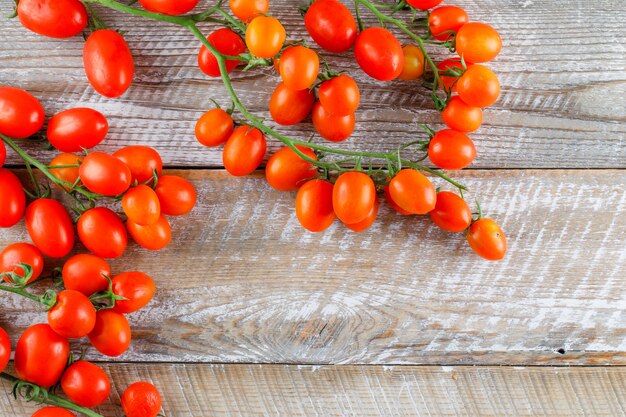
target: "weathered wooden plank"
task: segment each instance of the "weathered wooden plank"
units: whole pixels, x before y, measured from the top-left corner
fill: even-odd
[[[626,166],[625,145],[626,121],[626,57],[623,41],[626,37],[626,3],[618,0],[551,2],[530,2],[486,0],[458,0],[447,2],[465,7],[473,19],[490,22],[502,32],[505,45],[503,52],[493,64],[503,83],[503,94],[497,105],[487,111],[484,127],[474,135],[480,152],[474,167],[559,167],[614,168]],[[220,150],[202,148],[193,137],[193,125],[201,113],[212,106],[210,99],[215,98],[226,106],[229,102],[219,80],[207,80],[196,66],[198,43],[182,29],[104,11],[101,16],[114,26],[124,30],[137,61],[137,78],[131,90],[119,100],[108,100],[96,95],[86,82],[82,68],[81,38],[59,41],[39,37],[23,29],[16,20],[2,22],[0,34],[0,84],[19,85],[42,98],[48,114],[73,106],[94,106],[110,118],[111,132],[103,149],[115,149],[130,142],[149,144],[159,149],[170,166],[220,167],[222,163]],[[419,134],[416,122],[440,123],[428,96],[419,85],[403,82],[385,84],[371,81],[358,69],[354,74],[363,91],[358,127],[353,139],[341,146],[352,149],[389,150]],[[245,103],[259,115],[267,116],[266,107],[277,76],[270,70],[235,75],[236,87]],[[309,39],[295,10],[298,1],[272,1],[272,12],[282,19],[293,38]],[[313,127],[307,122],[298,127],[280,130],[301,138],[309,138]],[[353,70],[357,66],[348,55],[329,57],[332,65]],[[12,2],[0,3],[0,14],[8,14]],[[8,161],[18,163],[13,155]],[[270,149],[279,147],[275,141]]]
[[[509,253],[503,261],[492,264],[473,255],[461,236],[440,232],[423,217],[402,217],[383,207],[379,220],[370,231],[358,235],[336,224],[323,234],[309,234],[298,225],[293,209],[294,195],[273,192],[259,175],[236,180],[222,171],[179,171],[193,181],[199,192],[199,204],[189,217],[173,219],[174,240],[163,252],[149,253],[132,246],[123,258],[114,262],[114,272],[132,269],[145,271],[155,278],[160,290],[150,309],[131,315],[135,338],[132,349],[118,360],[131,361],[186,361],[219,362],[427,364],[626,364],[626,170],[476,171],[459,174],[482,204],[486,214],[498,220],[507,234]],[[7,326],[14,339],[27,325],[46,319],[30,302],[3,294],[0,325]],[[22,226],[0,231],[0,246],[28,238]]]

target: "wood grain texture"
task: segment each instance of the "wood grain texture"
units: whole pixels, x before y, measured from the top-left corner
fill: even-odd
[[[492,66],[499,74],[503,87],[502,98],[485,113],[485,125],[474,135],[479,152],[474,167],[626,168],[626,101],[626,57],[624,43],[626,36],[626,3],[620,0],[545,2],[514,0],[452,0],[446,3],[464,6],[473,20],[483,20],[497,27],[504,39],[504,50]],[[48,115],[72,106],[92,106],[109,116],[111,131],[103,149],[114,150],[130,142],[148,144],[157,148],[170,166],[221,167],[221,150],[202,148],[193,137],[194,121],[212,105],[211,97],[227,106],[228,100],[219,80],[208,80],[197,67],[198,42],[182,29],[98,9],[107,23],[124,31],[136,58],[137,74],[132,88],[119,100],[109,100],[95,94],[86,81],[81,60],[82,39],[56,40],[42,38],[23,29],[16,20],[2,22],[0,34],[0,83],[24,87],[42,99]],[[395,82],[384,84],[369,79],[359,70],[349,54],[328,57],[332,65],[351,70],[362,88],[362,105],[358,113],[358,127],[353,139],[339,146],[351,149],[389,150],[421,133],[416,123],[427,122],[438,128],[441,124],[424,89],[415,83]],[[265,116],[269,96],[278,79],[271,69],[234,74],[236,87],[245,103],[258,115]],[[272,13],[282,19],[291,37],[309,39],[295,10],[297,0],[272,1]],[[295,137],[308,138],[313,128],[308,122],[296,127],[278,129]],[[0,15],[9,14],[12,1],[0,2]],[[269,148],[274,151],[280,145],[274,141]],[[9,163],[19,163],[15,156],[10,156]]]

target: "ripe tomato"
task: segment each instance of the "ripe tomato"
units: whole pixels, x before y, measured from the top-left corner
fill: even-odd
[[[63,111],[50,118],[48,123],[47,134],[48,139],[51,145],[63,152],[80,152],[84,149],[91,149],[100,143],[105,137],[108,131],[108,123],[105,117],[98,111],[88,108],[75,108]]]
[[[411,215],[412,213],[406,210],[405,210],[396,203],[391,196],[390,190],[388,185],[384,187],[384,195],[387,202],[395,211],[402,215]]]
[[[434,7],[441,3],[444,0],[407,0],[407,3],[413,7],[422,10],[426,10]]]
[[[41,198],[32,202],[26,210],[25,219],[26,226],[31,239],[37,248],[45,255],[54,258],[59,258],[67,256],[73,248],[75,241],[73,222],[64,206],[58,201],[46,198]]]
[[[49,37],[56,38],[68,38],[79,34],[86,26],[88,22],[88,15],[85,6],[78,0],[20,0],[17,7],[17,14],[21,24],[26,28],[38,34]]]
[[[374,204],[366,218],[361,221],[357,223],[349,224],[345,224],[346,227],[355,232],[360,232],[365,230],[371,227],[375,220],[377,216],[379,208],[379,203],[377,197]]]
[[[71,185],[80,184],[79,178],[79,166],[82,162],[83,158],[77,155],[70,153],[61,153],[52,160],[49,165],[50,167],[59,166],[64,166],[61,168],[50,168],[50,173],[57,178]],[[57,188],[64,188],[69,191],[71,187],[62,185]],[[77,165],[74,167],[65,167],[70,165]]]
[[[48,311],[48,322],[51,328],[58,334],[66,339],[75,338],[81,338],[87,335],[93,330],[96,319],[96,312],[93,305],[87,296],[77,291],[71,290],[64,290],[57,294],[56,304]]]
[[[355,118],[354,114],[343,116],[335,116],[326,111],[319,101],[314,104],[312,115],[312,122],[317,132],[325,139],[334,142],[340,142],[348,138],[353,133],[355,125]]]
[[[442,112],[442,118],[443,120],[449,128],[463,132],[471,132],[476,130],[481,126],[483,118],[482,108],[468,105],[458,96],[454,96]]]
[[[323,180],[315,179],[307,182],[299,189],[296,198],[296,215],[301,225],[306,229],[312,232],[320,232],[328,228],[334,221],[336,217],[333,207],[333,184]]]
[[[69,290],[75,290],[87,296],[90,296],[97,292],[108,289],[108,281],[104,276],[111,277],[111,269],[109,265],[105,260],[98,256],[90,254],[79,254],[71,257],[65,262],[62,271],[62,275],[65,288]]]
[[[340,175],[337,179],[333,188],[333,208],[338,218],[345,224],[353,224],[358,223],[366,219],[370,214],[376,200],[376,190],[373,180],[366,174],[359,172],[347,172]]]
[[[465,24],[469,21],[468,16],[464,9],[454,6],[443,6],[435,9],[430,13],[428,20],[429,29],[432,35],[438,40],[445,41],[456,33]]]
[[[131,236],[135,242],[144,248],[150,250],[159,250],[165,247],[171,240],[171,227],[167,219],[162,214],[155,224],[147,225],[140,225],[136,224],[131,221],[127,221],[127,228]]]
[[[80,360],[70,365],[66,370],[61,380],[61,387],[68,399],[83,407],[89,408],[98,406],[106,400],[110,393],[110,382],[109,378],[101,368],[94,364],[83,360]]]
[[[193,185],[187,180],[179,176],[171,175],[164,175],[159,178],[155,191],[160,202],[161,212],[166,215],[173,216],[185,215],[191,211],[195,205],[197,198],[197,194]]]
[[[318,93],[319,100],[321,104],[328,113],[337,116],[346,116],[354,114],[360,102],[360,94],[359,89],[355,81],[344,73],[321,84]]]
[[[396,204],[404,210],[412,214],[424,214],[433,210],[436,204],[436,189],[429,179],[418,171],[413,169],[403,169],[393,177],[389,184],[389,192],[392,199]]]
[[[31,417],[76,417],[74,414],[66,409],[58,407],[48,406],[50,407],[45,407],[40,409],[34,413]]]
[[[281,125],[293,125],[299,123],[309,115],[314,104],[315,100],[315,95],[313,90],[306,89],[302,90],[293,90],[289,88],[282,81],[274,91],[271,97],[269,105],[270,115],[275,122]]]
[[[398,78],[402,80],[415,80],[423,75],[425,67],[425,59],[423,53],[420,48],[413,45],[405,45],[402,49],[404,57],[404,66]]]
[[[180,15],[188,12],[195,8],[199,1],[197,0],[139,0],[139,2],[146,10],[169,15]]]
[[[24,272],[23,268],[17,265],[21,263],[26,264],[32,267],[32,273],[31,277],[28,281],[28,283],[35,281],[40,277],[44,266],[44,260],[42,255],[38,248],[28,243],[14,243],[4,248],[0,254],[0,274],[9,272],[13,272],[19,276],[24,277]],[[11,281],[9,277],[5,276],[3,278],[6,282],[10,283]]]
[[[161,175],[163,163],[159,153],[151,147],[138,145],[130,145],[122,148],[113,153],[113,156],[126,164],[130,170],[132,177],[132,182],[145,183],[153,179],[155,170],[157,175]]]
[[[457,83],[457,90],[460,98],[469,105],[479,107],[488,107],[496,102],[500,94],[500,84],[496,75],[488,68],[482,65],[477,64],[467,69],[463,75],[459,79]]]
[[[202,145],[211,147],[222,145],[228,140],[234,129],[234,125],[232,117],[225,111],[219,108],[213,108],[202,115],[198,120],[195,126],[195,135],[197,139]]]
[[[347,7],[337,0],[316,0],[308,9],[304,17],[305,26],[309,34],[318,45],[329,52],[340,53],[346,51],[354,44],[357,34],[357,28],[356,21]]]
[[[385,81],[391,80],[397,78],[402,71],[404,64],[404,56],[401,45],[397,39],[392,33],[385,29],[380,27],[370,27],[360,32],[355,42],[354,53],[357,62],[363,71],[374,79]]]
[[[502,47],[502,42],[499,33],[492,27],[486,24],[478,22],[470,22],[465,24],[457,31],[456,40],[456,50],[459,56],[463,57],[467,62],[476,63],[481,63],[490,61],[498,55]]]
[[[98,311],[96,315],[96,323],[93,330],[88,336],[90,343],[101,353],[107,356],[114,357],[119,356],[127,350],[131,342],[131,330],[128,321],[124,315],[110,309],[104,309]]]
[[[317,175],[317,168],[312,164],[304,160],[290,148],[285,146],[270,157],[267,163],[265,172],[268,183],[274,188],[280,191],[295,191],[303,185],[305,181],[314,177]],[[309,148],[297,145],[296,147],[304,154],[313,159],[317,160],[316,154]]]
[[[442,191],[437,194],[437,199],[435,208],[429,213],[432,221],[442,229],[453,232],[459,232],[467,229],[470,225],[472,218],[471,210],[465,200],[458,195],[448,191]]]
[[[9,361],[11,352],[11,345],[9,337],[5,330],[0,327],[0,372],[4,371]]]
[[[6,148],[3,141],[0,140],[0,168],[3,166],[6,160]]]
[[[18,378],[43,387],[48,388],[55,384],[60,378],[66,366],[69,356],[69,344],[67,340],[53,331],[51,327],[47,324],[37,324],[30,327],[22,334],[17,343],[14,359],[15,370]]]
[[[161,399],[158,390],[151,384],[147,382],[136,382],[128,387],[123,394],[121,398],[121,402],[122,408],[126,417],[155,417],[159,414],[161,407]]]
[[[247,126],[238,126],[234,131],[226,143],[223,150],[223,163],[226,170],[233,176],[244,176],[249,174],[258,168],[262,161],[266,151],[266,141],[260,130]]]
[[[453,68],[458,68],[459,70],[463,70],[463,66],[460,59],[447,59],[437,64],[437,68],[440,73],[445,72]],[[442,88],[448,91],[456,92],[457,90],[456,83],[457,85],[458,78],[453,76],[447,75],[440,75],[441,81],[443,85]],[[474,65],[466,63],[466,67],[469,68]]]
[[[269,10],[269,0],[230,0],[229,5],[232,12],[235,16],[244,22],[247,22],[254,17],[258,15],[266,15]]]
[[[278,19],[268,16],[257,16],[248,24],[245,35],[245,42],[248,49],[254,56],[262,58],[271,58],[279,53],[286,39],[286,33],[284,28]]]
[[[150,225],[156,223],[159,219],[161,210],[159,199],[155,191],[151,187],[141,184],[131,188],[124,194],[122,201],[122,207],[124,212],[127,216],[129,221],[139,225]]]
[[[121,160],[112,155],[107,154],[103,152],[92,152],[85,157],[79,168],[79,172],[81,180],[85,187],[92,192],[108,196],[115,196],[124,193],[129,187],[131,183],[131,171],[127,165]]]
[[[37,98],[25,91],[17,88],[5,86],[0,86],[0,133],[13,138],[22,139],[32,136],[36,133],[43,127],[44,119],[44,110]]]
[[[87,249],[96,255],[105,258],[116,258],[122,255],[126,248],[127,244],[127,233],[124,224],[117,214],[105,207],[95,207],[84,212],[79,218],[77,224],[77,229],[80,240]]]
[[[471,139],[463,133],[453,130],[442,130],[434,135],[429,144],[428,155],[432,163],[442,169],[453,170],[463,169],[472,163],[476,156],[476,149]]]
[[[6,228],[14,226],[22,218],[24,214],[26,202],[26,196],[21,183],[17,176],[7,169],[0,168],[0,194],[2,197],[0,200],[0,228]]]
[[[496,222],[487,218],[482,218],[472,224],[467,235],[467,239],[470,246],[478,255],[488,260],[498,260],[503,258],[506,252],[506,239],[503,232]]]
[[[231,56],[238,56],[246,51],[246,46],[240,36],[230,29],[226,28],[221,28],[211,33],[207,39],[210,44],[217,49],[220,53]],[[219,77],[221,74],[217,60],[211,51],[207,47],[203,45],[198,54],[198,64],[201,70],[210,77]],[[238,60],[226,60],[225,64],[228,74],[242,62]]]
[[[97,92],[109,98],[116,98],[125,93],[132,81],[134,74],[134,63],[132,55],[123,37],[116,31],[106,29],[94,31],[86,41],[83,50],[83,61],[86,74],[90,83]]]
[[[114,294],[124,297],[127,300],[119,300],[115,302],[114,311],[125,314],[137,311],[147,305],[153,297],[156,289],[153,279],[143,272],[125,272],[114,277],[112,281]]]
[[[279,63],[279,71],[284,84],[290,89],[295,90],[302,90],[310,88],[316,80],[319,70],[319,59],[317,54],[313,50],[300,45],[285,48],[281,55]]]

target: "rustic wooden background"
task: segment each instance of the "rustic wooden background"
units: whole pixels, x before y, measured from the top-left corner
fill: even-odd
[[[445,2],[465,7],[472,19],[492,23],[502,34],[505,49],[492,65],[504,86],[499,102],[487,111],[483,127],[474,135],[479,155],[472,168],[458,175],[506,232],[510,250],[506,259],[494,264],[475,257],[460,237],[439,231],[422,218],[404,218],[384,208],[377,223],[368,231],[357,235],[336,224],[323,234],[309,234],[299,227],[293,208],[295,196],[272,191],[259,174],[242,179],[231,178],[222,170],[220,151],[200,147],[193,138],[193,124],[215,99],[226,105],[228,100],[219,80],[207,80],[196,66],[197,42],[182,29],[104,11],[101,16],[114,27],[124,30],[137,63],[137,78],[128,93],[118,100],[103,99],[88,86],[82,68],[82,39],[50,40],[29,33],[14,19],[0,25],[0,83],[25,88],[42,100],[48,116],[69,107],[90,105],[109,117],[110,135],[100,149],[113,150],[128,144],[147,144],[160,150],[168,167],[191,180],[199,189],[199,203],[190,216],[173,220],[173,244],[156,254],[132,246],[123,258],[114,262],[114,271],[142,270],[155,277],[160,291],[148,310],[131,315],[135,341],[127,354],[105,365],[115,384],[112,400],[100,410],[108,416],[120,416],[119,396],[127,384],[144,378],[160,387],[167,416],[626,416],[626,126],[626,3],[621,0],[542,2],[531,0],[453,0]],[[355,137],[341,146],[353,149],[388,149],[418,134],[417,122],[440,123],[420,85],[405,82],[377,83],[365,77],[348,55],[332,57],[331,63],[351,69],[363,91]],[[235,74],[237,89],[249,107],[262,116],[278,76],[267,70]],[[32,303],[3,294],[0,321],[15,341],[23,329],[46,318]],[[292,38],[306,38],[294,0],[274,0],[270,11],[283,20]],[[28,416],[35,408],[11,399],[8,384],[1,383],[0,416]],[[10,230],[0,230],[0,247],[28,237],[22,224]],[[304,138],[311,134],[310,122],[282,131]],[[53,155],[34,142],[28,149],[45,160]],[[0,14],[9,14],[12,0],[1,0]],[[11,154],[8,163],[19,169],[20,161]],[[90,350],[89,359],[106,361]]]

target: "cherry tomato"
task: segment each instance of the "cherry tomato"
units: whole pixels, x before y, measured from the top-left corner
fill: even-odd
[[[296,90],[302,90],[310,88],[316,80],[319,72],[319,59],[317,54],[313,50],[300,45],[285,48],[281,55],[279,65],[280,75],[284,83],[289,89]]]
[[[98,93],[110,98],[116,98],[125,93],[132,81],[134,74],[134,63],[132,55],[123,37],[116,31],[106,29],[93,31],[85,43],[83,51],[83,61],[86,74],[91,85]]]
[[[437,199],[435,207],[429,214],[433,222],[442,229],[453,232],[459,232],[467,229],[470,225],[472,218],[471,210],[465,200],[456,194],[448,191],[442,191],[437,194]]]
[[[124,315],[110,309],[104,309],[98,311],[96,315],[96,323],[93,330],[88,336],[90,343],[101,353],[107,356],[114,357],[119,356],[127,350],[131,342],[131,330],[128,321]]]
[[[355,81],[344,73],[321,84],[318,93],[319,101],[326,111],[332,115],[339,116],[344,116],[353,115],[358,107],[360,100],[360,94],[359,89]]]
[[[405,45],[402,49],[404,57],[404,66],[398,78],[402,80],[413,80],[417,79],[423,75],[425,66],[425,59],[423,53],[420,48],[413,45]]]
[[[6,228],[14,226],[22,218],[24,214],[26,202],[26,196],[21,183],[17,176],[7,169],[0,168],[0,194],[2,197],[0,200],[0,228]]]
[[[266,15],[269,10],[269,0],[230,0],[229,5],[232,12],[236,17],[245,22],[247,22],[257,15]]]
[[[412,213],[406,210],[405,210],[396,203],[391,196],[390,190],[388,185],[384,187],[384,195],[387,202],[395,211],[402,215],[410,215],[414,213]]]
[[[458,69],[463,71],[463,65],[459,59],[447,59],[437,64],[437,69],[439,70],[440,74],[454,68]],[[443,86],[442,86],[445,90],[454,92],[458,91],[456,85],[458,81],[458,78],[450,75],[440,75]],[[466,67],[469,68],[474,64],[466,64]]]
[[[412,169],[403,169],[393,177],[389,184],[389,192],[392,199],[396,204],[404,210],[412,214],[424,214],[433,210],[436,204],[436,192],[435,188],[428,178],[416,170]]]
[[[220,53],[231,56],[238,56],[246,51],[246,46],[240,36],[230,29],[226,28],[221,28],[211,33],[207,39],[210,44],[217,49]],[[200,49],[198,56],[198,64],[201,70],[210,77],[219,77],[221,74],[217,60],[211,51],[207,47],[203,45]],[[238,60],[226,60],[225,64],[228,74],[242,62]]]
[[[68,399],[81,406],[90,408],[95,407],[103,403],[108,397],[110,393],[110,382],[109,378],[101,368],[94,364],[83,360],[80,360],[70,365],[65,372],[61,380],[61,387]]]
[[[153,279],[146,274],[141,272],[125,272],[114,277],[112,281],[113,289],[114,294],[124,297],[127,300],[119,300],[115,302],[114,311],[125,314],[137,311],[147,305],[153,297],[156,289]]]
[[[305,26],[310,35],[316,43],[324,49],[330,52],[339,53],[346,51],[354,44],[357,34],[357,28],[356,21],[347,7],[337,0],[316,0],[308,9],[304,17]]]
[[[37,98],[25,91],[17,88],[5,86],[0,86],[0,133],[13,138],[22,139],[32,136],[36,133],[43,127],[44,119],[44,110]]]
[[[477,64],[467,69],[457,82],[457,90],[460,98],[466,103],[471,106],[482,107],[488,107],[496,102],[500,94],[500,84],[496,75],[488,68],[482,65]]]
[[[74,414],[66,409],[58,407],[48,406],[50,407],[45,407],[40,409],[34,413],[31,417],[76,417]]]
[[[79,178],[79,166],[82,162],[83,158],[77,155],[70,153],[61,153],[52,160],[49,165],[50,167],[59,166],[63,166],[60,168],[50,168],[49,170],[52,175],[61,180],[69,184],[70,186],[60,185],[57,185],[58,188],[63,188],[69,191],[72,185],[76,184],[76,185],[80,184]],[[74,167],[67,167],[71,165],[77,165]]]
[[[59,258],[67,256],[73,248],[75,241],[74,228],[72,220],[64,206],[56,200],[45,198],[41,198],[32,202],[26,210],[25,219],[26,226],[31,239],[37,248],[45,255],[54,258]]]
[[[266,166],[266,178],[269,184],[274,188],[280,191],[295,191],[303,185],[305,181],[314,177],[317,175],[317,170],[313,164],[304,160],[289,147],[283,147],[270,157]],[[296,148],[310,158],[317,160],[316,154],[309,148],[297,145]]]
[[[326,111],[320,102],[316,102],[313,108],[312,115],[312,122],[317,132],[325,139],[334,142],[340,142],[348,138],[353,133],[355,125],[355,118],[354,114],[343,116],[335,116]]]
[[[483,117],[482,108],[468,105],[458,96],[454,96],[450,101],[442,113],[442,118],[443,120],[449,128],[463,132],[471,132],[476,130],[481,126]]]
[[[469,21],[468,16],[464,9],[454,6],[443,6],[435,9],[430,13],[428,20],[429,29],[432,35],[438,40],[445,41],[452,36],[465,24]]]
[[[271,97],[269,105],[270,115],[275,122],[281,125],[293,125],[299,123],[309,115],[315,102],[315,95],[313,91],[308,89],[300,90],[293,90],[289,88],[282,81],[274,91]]]
[[[126,417],[155,417],[160,413],[162,403],[158,390],[151,384],[147,382],[136,382],[128,387],[123,394],[121,398],[121,402],[122,408]]]
[[[97,292],[108,289],[108,281],[104,276],[111,277],[111,269],[109,265],[105,260],[98,256],[90,254],[79,254],[71,257],[65,262],[62,271],[62,275],[65,288],[69,290],[75,290],[87,296],[90,296]]]
[[[84,212],[79,218],[77,224],[77,229],[80,240],[87,249],[96,255],[103,258],[116,258],[122,255],[126,248],[127,244],[127,233],[124,224],[117,214],[105,207],[95,207]]]
[[[195,128],[195,135],[197,139],[202,145],[211,147],[222,145],[228,140],[234,129],[234,125],[232,117],[225,111],[219,108],[213,108],[202,115],[197,122]]]
[[[169,15],[180,15],[188,12],[195,8],[198,3],[198,0],[139,0],[139,2],[146,10]]]
[[[377,216],[379,208],[379,204],[378,199],[375,199],[375,202],[369,213],[366,218],[361,221],[357,223],[349,224],[345,224],[346,227],[355,232],[360,232],[365,230],[371,227],[375,220]]]
[[[434,7],[440,4],[443,0],[407,0],[407,3],[413,7],[422,10],[426,10]]]
[[[191,211],[195,205],[197,198],[197,194],[193,185],[187,180],[179,176],[171,175],[164,175],[159,178],[155,191],[160,202],[161,212],[166,215],[173,216],[185,215]]]
[[[39,249],[33,245],[26,243],[14,243],[4,248],[0,254],[0,274],[9,272],[13,272],[19,276],[24,277],[24,272],[23,268],[17,265],[21,263],[26,264],[32,267],[32,274],[28,281],[30,283],[38,279],[42,272],[44,265],[44,259]],[[6,282],[11,282],[10,278],[7,276],[3,277]]]
[[[158,196],[154,190],[146,185],[141,184],[135,187],[130,188],[124,195],[122,199],[122,207],[124,212],[127,216],[129,221],[139,225],[150,225],[156,223],[159,219],[161,210]]]
[[[105,117],[98,111],[88,108],[75,108],[63,111],[50,118],[48,123],[47,134],[48,139],[51,145],[63,152],[79,152],[85,149],[91,149],[100,143],[105,137],[108,131],[108,123]]]
[[[286,38],[286,33],[284,28],[278,19],[268,16],[257,16],[247,25],[245,36],[245,43],[250,52],[255,56],[262,58],[271,58],[280,52]]]
[[[1,139],[0,142],[0,168],[3,166],[6,160],[6,148],[3,141]]]
[[[21,24],[26,28],[38,34],[49,37],[56,38],[67,38],[77,35],[84,30],[88,22],[88,15],[85,6],[78,0],[20,0],[17,7],[17,14]]]
[[[238,126],[233,133],[224,146],[223,155],[223,163],[226,170],[233,176],[244,176],[250,174],[260,166],[266,151],[266,141],[260,130],[247,126]]]
[[[79,168],[79,172],[81,180],[85,187],[92,192],[108,196],[115,196],[124,193],[130,186],[132,177],[130,169],[122,160],[103,152],[92,152],[85,157]]]
[[[159,250],[165,247],[171,240],[171,227],[167,219],[162,214],[155,224],[147,225],[140,225],[136,224],[131,221],[127,221],[127,228],[131,236],[135,242],[144,248],[150,250]]]
[[[432,163],[442,169],[453,170],[463,169],[472,163],[476,156],[476,149],[471,139],[463,133],[453,130],[442,130],[433,136],[429,144],[428,155]]]
[[[69,356],[69,344],[67,340],[53,331],[51,327],[47,324],[37,324],[30,327],[22,334],[17,343],[14,359],[14,364],[16,373],[19,378],[26,381],[46,388],[50,387],[58,382],[66,366]]]
[[[48,322],[50,326],[56,333],[65,338],[81,338],[87,335],[93,330],[96,319],[96,312],[93,305],[87,296],[77,291],[71,290],[64,290],[57,294],[56,303],[48,312]]]
[[[306,229],[312,232],[320,232],[328,228],[334,221],[337,218],[333,208],[333,184],[323,180],[315,179],[307,182],[299,189],[296,198],[296,215],[301,225]]]
[[[487,218],[482,218],[472,224],[467,235],[467,239],[470,246],[478,255],[488,260],[498,260],[504,258],[506,251],[506,239],[503,232],[496,222]]]
[[[153,179],[155,170],[157,175],[161,175],[163,163],[159,153],[151,147],[138,145],[130,145],[122,148],[113,153],[113,156],[126,164],[130,170],[132,177],[132,182],[145,183]]]
[[[11,352],[11,345],[9,337],[5,330],[0,327],[0,372],[4,371],[9,361]]]
[[[396,78],[401,74],[404,64],[404,55],[401,45],[395,36],[386,29],[379,27],[370,27],[360,32],[355,42],[354,53],[357,62],[363,71],[374,79],[385,81],[391,80]]]
[[[493,60],[499,53],[502,47],[502,42],[499,33],[492,27],[486,24],[478,22],[470,22],[463,25],[457,32],[455,45],[457,53],[468,62],[475,63],[481,63]]]
[[[366,219],[370,214],[376,200],[376,190],[373,180],[366,174],[359,172],[347,172],[340,175],[337,179],[333,188],[333,208],[338,218],[345,224],[353,224],[358,223]]]

